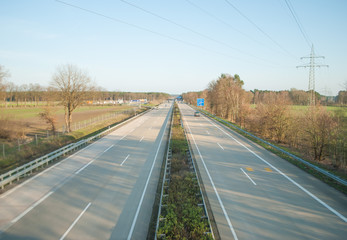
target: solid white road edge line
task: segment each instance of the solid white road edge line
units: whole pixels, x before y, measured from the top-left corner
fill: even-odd
[[[232,224],[221,199],[217,190],[210,174],[205,163],[200,151],[195,140],[194,136],[191,131],[190,127],[187,121],[185,120],[184,120],[186,123],[189,130],[189,132],[192,138],[196,148],[199,154],[201,160],[204,166],[206,172],[208,176],[213,188],[218,200],[228,224],[231,231],[235,240],[238,240],[238,238]]]
[[[248,178],[254,185],[257,185],[245,171],[241,168],[240,167],[241,170]]]
[[[224,150],[224,149],[217,141],[217,143],[222,150]]]
[[[68,234],[74,226],[82,216],[87,210],[90,207],[91,203],[90,201],[89,203],[80,214],[75,220],[72,224],[60,239],[61,240],[63,240]]]
[[[154,168],[155,163],[159,152],[159,150],[161,146],[163,138],[165,134],[165,130],[164,130],[158,147],[155,155],[154,160],[151,167],[150,172],[146,181],[145,187],[142,194],[141,198],[136,211],[135,216],[132,223],[130,231],[128,235],[127,240],[131,240],[131,239],[134,229],[139,213],[140,209],[141,208],[144,197],[145,194],[148,186],[149,181],[151,177],[152,172]],[[167,123],[167,121],[165,124],[166,127]],[[169,111],[170,113],[170,110]]]
[[[235,138],[226,132],[225,131],[210,120],[208,118],[204,117],[207,120],[213,125],[220,130],[225,134],[234,140],[239,144],[245,148],[250,152],[269,166],[275,170],[295,185],[314,199],[322,205],[333,213],[340,218],[345,222],[347,222],[347,218],[345,217],[327,204],[321,200],[316,196],[303,187],[285,174],[274,166],[261,157],[246,146]]]
[[[130,154],[129,153],[125,159],[124,159],[120,165],[121,167],[125,162],[128,158],[129,158]]]
[[[31,206],[18,216],[13,220],[12,219],[11,223],[16,223],[18,221],[28,213],[42,202],[47,198],[54,192],[52,191],[50,192],[43,197],[38,201]]]

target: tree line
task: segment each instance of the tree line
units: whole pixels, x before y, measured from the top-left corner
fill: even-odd
[[[0,82],[0,107],[6,108],[10,106],[13,107],[36,107],[40,105],[52,105],[61,101],[61,96],[59,95],[59,91],[51,86],[43,86],[37,83],[31,83],[27,84],[17,85],[13,82],[4,80]],[[146,99],[149,101],[161,100],[166,99],[170,96],[166,93],[156,92],[130,92],[112,91],[108,91],[100,87],[96,86],[88,91],[88,94],[85,99],[94,102],[102,103],[108,100],[116,101],[119,99],[126,101],[137,99]]]
[[[205,109],[214,114],[230,121],[261,137],[285,146],[290,148],[294,151],[299,152],[306,157],[319,162],[326,160],[330,167],[345,169],[347,161],[347,117],[341,107],[339,110],[330,111],[325,107],[320,104],[323,96],[318,95],[318,100],[315,106],[299,106],[308,104],[309,94],[305,91],[293,89],[289,91],[247,91],[243,89],[244,81],[240,79],[239,75],[222,74],[218,79],[210,82],[207,89],[199,92],[189,92],[182,95],[183,99],[192,105],[196,105],[197,98],[205,98]]]
[[[15,103],[15,106],[38,106],[40,102],[45,102],[47,106],[51,105],[52,103],[57,102],[64,107],[65,115],[65,123],[67,132],[71,132],[72,113],[76,108],[88,100],[93,102],[97,99],[100,104],[106,100],[116,100],[120,99],[127,100],[131,100],[144,98],[151,101],[156,100],[162,100],[167,99],[170,95],[163,93],[153,93],[155,92],[145,93],[117,92],[108,92],[91,82],[91,78],[85,71],[81,70],[78,66],[70,64],[65,64],[57,67],[48,87],[44,87],[37,84],[24,84],[19,86],[9,81],[10,72],[0,65],[0,95],[3,102],[3,107],[7,108],[9,103]],[[47,121],[52,122],[53,117],[48,110],[40,117],[44,117]]]
[[[33,107],[38,106],[43,104],[50,105],[54,103],[60,103],[62,99],[60,94],[60,90],[57,85],[53,84],[53,80],[50,80],[50,84],[47,86],[43,86],[37,83],[21,84],[21,86],[10,81],[10,72],[4,66],[0,65],[0,107],[24,107],[28,106]],[[170,94],[158,92],[132,92],[112,91],[108,91],[103,88],[91,83],[89,76],[84,73],[77,66],[71,65],[79,74],[85,74],[84,79],[88,79],[89,88],[88,89],[88,93],[84,99],[85,100],[102,103],[107,100],[117,101],[118,99],[122,99],[126,101],[137,99],[146,99],[150,101],[167,99]],[[55,75],[52,78],[56,77],[57,72],[61,72],[62,70],[62,65],[57,68]],[[63,66],[63,67],[67,67],[69,64]]]

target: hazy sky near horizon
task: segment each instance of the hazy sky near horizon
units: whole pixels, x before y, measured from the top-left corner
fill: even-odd
[[[134,91],[138,92],[153,91],[177,94],[189,91],[197,91],[205,89],[210,81],[217,79],[223,73],[238,74],[245,83],[245,89],[282,90],[293,88],[307,90],[308,84],[309,68],[295,68],[310,61],[300,57],[309,56],[313,42],[316,54],[326,59],[316,59],[317,63],[328,64],[329,68],[316,68],[316,91],[326,95],[336,95],[347,80],[347,0],[285,0],[142,0],[102,0],[98,1],[66,0],[61,1],[49,0],[0,0],[0,64],[10,71],[11,76],[8,80],[18,84],[38,83],[47,87],[58,65],[71,63],[87,71],[96,84],[110,91]],[[303,36],[286,3],[291,5],[307,36],[307,41]]]

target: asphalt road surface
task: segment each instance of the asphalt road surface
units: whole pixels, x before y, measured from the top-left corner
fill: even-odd
[[[221,239],[325,239],[329,240],[336,239],[347,239],[347,197],[329,186],[291,164],[269,152],[234,132],[203,116],[194,117],[194,110],[187,105],[179,104],[183,116],[184,124],[191,142],[194,155],[202,178]]]
[[[15,188],[0,195],[0,239],[142,239],[146,238],[161,166],[166,147],[169,114],[172,105],[167,103],[160,106],[158,110],[153,110],[124,125],[108,135],[32,178]]]

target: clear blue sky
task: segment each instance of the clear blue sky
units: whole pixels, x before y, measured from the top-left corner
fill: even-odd
[[[65,3],[75,5],[88,11],[79,9],[54,0],[0,0],[0,64],[5,66],[11,73],[10,81],[19,85],[27,83],[37,83],[47,86],[58,65],[70,63],[85,69],[96,83],[107,90],[134,91],[158,91],[170,93],[204,90],[210,81],[216,79],[222,73],[239,74],[245,83],[245,89],[282,90],[294,88],[307,90],[309,69],[297,69],[296,66],[303,64],[309,60],[299,60],[303,56],[309,56],[311,50],[289,10],[285,0],[229,0],[242,14],[238,12],[224,0],[183,0],[125,0],[141,10],[122,1],[112,0],[88,1],[64,0]],[[316,90],[322,94],[335,95],[347,80],[347,0],[289,0],[310,42],[314,44],[316,54],[326,56],[320,63],[328,64],[329,68],[316,69]],[[244,16],[256,24],[251,24]]]

